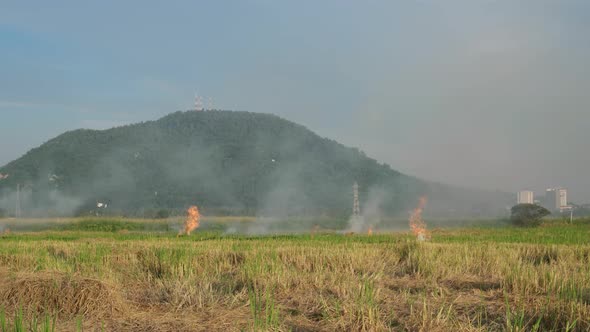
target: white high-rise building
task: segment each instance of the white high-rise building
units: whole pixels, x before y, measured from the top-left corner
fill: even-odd
[[[559,207],[561,209],[565,208],[568,206],[567,195],[567,190],[562,188],[557,190],[557,194]]]
[[[534,193],[531,191],[519,191],[517,194],[517,203],[520,204],[534,204]]]
[[[561,188],[551,188],[546,190],[545,204],[548,209],[553,210],[562,210],[568,208],[567,189]]]

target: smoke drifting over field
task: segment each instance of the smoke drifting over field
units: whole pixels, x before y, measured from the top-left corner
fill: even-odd
[[[20,202],[21,216],[38,217],[46,217],[69,216],[73,215],[75,211],[79,208],[82,202],[79,198],[67,196],[61,193],[57,190],[48,191],[41,194],[36,192],[30,187],[24,187],[20,192],[19,198]],[[4,189],[0,191],[0,207],[4,216],[14,216],[17,208],[17,194],[15,190]]]
[[[0,183],[0,207],[11,215],[16,210],[16,184],[22,185],[20,199],[23,216],[106,215],[155,218],[172,215],[183,216],[190,205],[198,205],[204,216],[223,215],[245,215],[258,217],[256,222],[230,231],[258,234],[286,232],[308,232],[315,227],[363,232],[372,227],[391,229],[406,227],[404,221],[392,223],[384,220],[404,220],[420,195],[429,195],[432,203],[427,213],[437,217],[476,216],[499,216],[505,207],[501,200],[511,200],[510,195],[473,191],[427,182],[401,174],[370,158],[360,151],[321,137],[301,126],[271,115],[253,113],[216,111],[212,112],[177,112],[159,120],[102,131],[84,130],[69,132],[54,139],[1,169],[1,173],[11,175]],[[352,212],[352,183],[358,182],[362,218],[345,225]]]

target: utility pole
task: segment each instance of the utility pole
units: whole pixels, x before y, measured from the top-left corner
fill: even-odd
[[[356,218],[360,217],[360,206],[359,202],[358,185],[356,181],[353,186],[353,214],[354,218]]]
[[[15,214],[15,218],[20,218],[21,214],[21,210],[20,191],[20,184],[17,184],[16,201]]]

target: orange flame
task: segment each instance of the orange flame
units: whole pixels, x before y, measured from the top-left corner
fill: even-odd
[[[420,240],[424,240],[429,238],[429,235],[426,229],[426,225],[422,217],[422,213],[428,199],[424,196],[420,198],[418,207],[412,211],[409,221],[409,224],[413,234]]]
[[[190,235],[191,232],[199,227],[199,224],[200,214],[197,206],[191,206],[187,211],[187,218],[184,225],[184,230],[180,231],[179,235],[183,234]]]
[[[373,233],[373,229],[372,226],[369,226],[367,233],[370,237]]]

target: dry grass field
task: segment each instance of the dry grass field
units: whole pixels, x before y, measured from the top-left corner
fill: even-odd
[[[189,237],[177,237],[175,232],[135,231],[113,226],[105,230],[69,228],[57,231],[13,232],[0,236],[0,330],[5,331],[355,331],[589,331],[590,324],[590,222],[581,220],[571,224],[552,222],[535,229],[520,229],[511,227],[434,230],[431,241],[419,242],[405,233],[348,236],[332,233],[254,236],[226,235],[218,231],[198,231]]]

